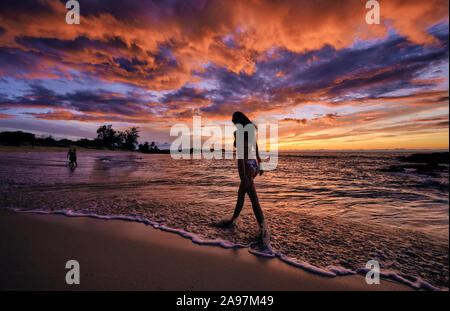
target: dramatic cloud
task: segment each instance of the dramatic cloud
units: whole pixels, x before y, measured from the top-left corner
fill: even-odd
[[[381,21],[379,25],[367,25],[365,1],[247,0],[212,0],[130,1],[103,0],[81,1],[81,25],[68,25],[65,21],[65,0],[2,0],[0,4],[0,127],[23,126],[24,122],[43,120],[65,124],[69,121],[91,124],[110,122],[146,126],[149,135],[168,129],[173,123],[190,121],[193,115],[200,114],[206,119],[221,122],[229,121],[233,111],[240,110],[259,121],[280,121],[281,146],[287,148],[303,148],[305,141],[315,142],[313,147],[348,138],[346,147],[358,147],[359,137],[367,136],[365,148],[376,147],[376,135],[385,136],[394,141],[406,135],[418,135],[415,145],[419,145],[426,133],[436,133],[435,148],[448,148],[448,86],[449,32],[447,0],[380,0]]]

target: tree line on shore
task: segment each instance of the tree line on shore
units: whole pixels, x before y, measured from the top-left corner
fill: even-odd
[[[124,150],[134,151],[136,150],[145,153],[165,153],[168,151],[159,149],[155,142],[138,144],[139,130],[137,127],[133,127],[123,130],[117,130],[113,129],[112,125],[102,125],[97,130],[97,137],[93,139],[89,139],[85,138],[74,141],[69,139],[56,139],[51,136],[43,137],[38,137],[32,133],[20,131],[8,131],[0,132],[0,145],[17,146],[35,146],[58,147],[79,147],[93,149]]]

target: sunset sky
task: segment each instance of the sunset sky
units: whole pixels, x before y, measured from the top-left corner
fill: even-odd
[[[0,5],[0,130],[20,130],[62,138],[96,137],[96,128],[105,123],[119,129],[137,125],[141,131],[140,141],[171,142],[170,127],[177,123],[192,124],[192,115],[202,115],[203,121],[230,124],[232,113],[237,110],[244,112],[256,123],[279,122],[279,149],[447,149],[449,142],[449,29],[448,0],[380,0],[380,24],[367,25],[365,17],[367,11],[364,0],[335,1],[211,0],[126,1],[110,0],[80,0],[81,24],[66,24],[65,0],[1,0]]]

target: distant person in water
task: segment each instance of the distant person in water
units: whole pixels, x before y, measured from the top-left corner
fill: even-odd
[[[77,161],[76,149],[74,148],[70,148],[68,152],[67,156],[69,159],[69,165],[72,169],[78,166]]]
[[[237,219],[243,207],[245,196],[247,193],[252,203],[252,207],[258,223],[261,238],[264,245],[268,245],[270,241],[270,236],[258,198],[254,182],[254,178],[259,174],[262,175],[263,172],[260,167],[260,163],[261,161],[256,140],[256,126],[241,112],[235,112],[232,117],[232,122],[236,125],[240,125],[245,128],[247,125],[251,125],[249,131],[243,131],[244,137],[243,141],[244,143],[244,158],[237,160],[238,169],[241,182],[239,187],[237,201],[234,213],[232,219],[220,222],[219,225],[224,226],[229,226]],[[242,140],[236,139],[236,131],[234,134],[235,138],[234,145],[238,151]],[[249,151],[253,153],[256,157],[256,158],[249,156]]]

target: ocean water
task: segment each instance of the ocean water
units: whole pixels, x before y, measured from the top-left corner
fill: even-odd
[[[290,264],[329,276],[341,274],[364,273],[367,260],[378,260],[383,276],[400,280],[417,288],[448,289],[449,277],[449,200],[448,169],[436,174],[381,171],[392,165],[400,165],[398,158],[409,153],[328,152],[280,153],[277,169],[257,177],[255,181],[261,205],[270,228],[272,253],[260,253],[258,246],[258,229],[248,196],[238,222],[230,228],[219,228],[213,223],[232,216],[234,210],[239,182],[235,160],[172,160],[170,155],[117,152],[100,152],[78,153],[79,167],[72,172],[67,166],[66,154],[61,152],[0,153],[0,208],[45,213],[61,213],[74,216],[84,215],[105,218],[118,218],[144,222],[164,230],[176,232],[201,244],[216,244],[226,247],[248,247],[250,252],[267,256],[274,256]]]

